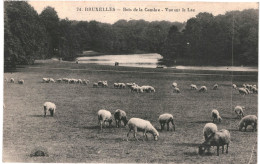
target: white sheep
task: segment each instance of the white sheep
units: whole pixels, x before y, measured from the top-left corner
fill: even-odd
[[[51,79],[50,77],[49,82],[54,83],[55,83],[55,81],[52,77]]]
[[[62,79],[60,78],[56,80],[59,84],[60,83],[62,82]]]
[[[213,90],[217,90],[218,88],[218,84],[216,84],[213,86]]]
[[[18,80],[18,84],[24,84],[24,80],[23,79],[19,79],[21,80]]]
[[[79,80],[78,78],[77,83],[82,84],[83,82],[80,78]]]
[[[227,154],[228,152],[228,150],[229,144],[231,140],[230,132],[227,130],[223,129],[221,130],[211,134],[199,147],[199,153],[200,155],[204,153],[207,148],[208,151],[210,147],[213,146],[217,146],[217,156],[219,156],[219,147],[222,146],[222,153],[224,153],[224,146],[227,145],[226,152]]]
[[[167,131],[169,131],[169,123],[172,123],[173,129],[175,132],[175,125],[173,119],[173,115],[168,113],[166,113],[161,115],[160,115],[158,120],[161,126],[161,130],[163,130],[166,123],[167,125]]]
[[[208,137],[213,133],[217,132],[218,130],[217,126],[215,125],[217,124],[212,123],[208,123],[204,126],[203,130],[203,134],[206,141]]]
[[[45,83],[49,83],[50,79],[48,78],[42,78],[42,82]]]
[[[125,83],[118,83],[118,88],[123,89],[127,88],[126,87]]]
[[[14,78],[11,78],[10,81],[10,83],[14,83],[15,82]]]
[[[143,88],[139,86],[131,86],[131,92],[143,93]]]
[[[175,82],[173,82],[172,85],[173,88],[176,88],[177,87],[177,83]]]
[[[201,86],[201,89],[200,87],[199,92],[206,92],[207,91],[207,87],[205,86]]]
[[[100,125],[101,131],[102,129],[102,125],[104,122],[104,125],[106,121],[107,122],[109,123],[109,128],[111,126],[112,120],[112,116],[111,112],[104,109],[102,109],[98,111],[98,120]]]
[[[219,110],[213,109],[211,113],[212,119],[213,117],[213,123],[216,118],[216,122],[217,121],[221,122],[222,121],[222,117],[221,119],[219,112],[217,111]]]
[[[176,87],[173,89],[173,92],[180,93],[180,89]]]
[[[256,87],[252,87],[252,92],[254,93],[258,93],[258,89]]]
[[[141,86],[141,87],[143,90],[144,91],[148,93],[152,92],[156,92],[155,91],[154,87],[148,85],[146,86]]]
[[[121,123],[122,120],[124,124],[125,127],[126,125],[128,121],[127,122],[126,112],[122,110],[118,109],[117,109],[114,114],[115,121],[116,123],[116,127],[120,127]]]
[[[62,78],[62,81],[66,82],[64,83],[69,83],[69,79],[67,78]]]
[[[50,102],[45,102],[44,105],[44,118],[46,115],[47,111],[49,111],[51,116],[53,116],[55,112],[56,108],[56,105],[54,103]]]
[[[198,90],[197,86],[195,84],[191,84],[190,86],[191,90]]]
[[[248,91],[244,88],[240,88],[238,89],[239,93],[239,94],[244,95],[248,94]]]
[[[236,114],[238,118],[240,118],[244,117],[244,111],[245,107],[243,106],[236,106],[234,109],[234,111]]]
[[[114,83],[114,88],[118,88],[119,86],[119,84],[118,83]]]
[[[251,125],[253,127],[253,131],[256,131],[257,129],[257,116],[255,115],[248,115],[244,117],[243,117],[239,123],[239,131],[243,131],[242,130],[244,127],[246,132],[246,130],[248,125]]]
[[[236,84],[232,84],[233,89],[237,89],[237,88]]]
[[[147,137],[145,138],[148,139],[146,132],[147,134],[147,132],[152,134],[154,136],[154,140],[157,141],[159,136],[159,133],[158,132],[149,121],[138,118],[131,118],[128,122],[129,132],[127,134],[127,142],[128,140],[129,134],[133,129],[134,133],[134,137],[137,141],[138,139],[136,137],[137,130],[139,130],[143,131],[143,137]]]
[[[83,79],[82,84],[83,84],[87,85],[89,82],[89,80]]]

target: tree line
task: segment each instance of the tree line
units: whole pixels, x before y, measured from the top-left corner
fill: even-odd
[[[195,17],[183,23],[178,22],[158,21],[149,22],[144,20],[119,20],[113,24],[103,23],[95,21],[76,21],[59,18],[55,9],[51,7],[47,7],[39,14],[26,1],[4,1],[4,52],[5,66],[14,68],[16,64],[33,64],[35,59],[46,59],[54,57],[61,58],[64,60],[72,60],[81,55],[83,51],[91,50],[107,54],[112,54],[151,53],[160,53],[163,57],[162,63],[168,65],[180,64],[189,65],[257,65],[258,53],[258,10],[252,9],[241,11],[234,11],[228,12],[224,15],[213,16],[211,13],[200,13]]]

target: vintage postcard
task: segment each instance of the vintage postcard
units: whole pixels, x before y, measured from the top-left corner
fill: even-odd
[[[2,162],[43,163],[211,163],[257,163],[258,74],[259,2],[187,2],[159,1],[3,1],[4,52],[3,89],[3,129]]]

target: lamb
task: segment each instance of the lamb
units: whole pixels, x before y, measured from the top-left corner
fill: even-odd
[[[244,117],[244,111],[242,111],[246,108],[242,106],[236,106],[234,109],[235,113],[236,113],[238,118],[240,118]]]
[[[180,89],[176,87],[176,88],[173,89],[173,92],[180,93]]]
[[[227,154],[228,152],[228,150],[229,144],[231,140],[230,132],[227,130],[223,129],[221,130],[211,134],[199,147],[199,154],[202,155],[205,151],[206,149],[210,150],[208,149],[212,146],[217,146],[217,156],[219,156],[219,147],[222,146],[222,153],[224,153],[224,146],[227,145],[226,152]]]
[[[173,82],[172,85],[173,88],[176,88],[177,87],[177,83],[175,82]]]
[[[218,110],[214,109],[213,109],[211,113],[211,115],[213,119],[213,124],[215,119],[220,122],[222,121],[222,119],[219,114]]]
[[[45,83],[49,83],[50,79],[48,78],[42,78],[42,82]]]
[[[154,140],[157,141],[159,136],[159,133],[158,132],[149,121],[138,118],[131,118],[128,122],[129,132],[127,134],[127,142],[128,140],[129,134],[133,129],[134,133],[134,137],[137,141],[138,139],[136,137],[137,130],[139,130],[143,131],[143,137],[147,137],[145,138],[148,139],[146,132],[147,134],[147,132],[152,134],[154,136]]]
[[[167,126],[167,131],[169,131],[169,124],[171,121],[173,128],[174,132],[175,130],[175,125],[173,121],[173,115],[168,113],[167,113],[160,115],[158,120],[161,126],[161,130],[163,130],[166,122]]]
[[[14,78],[11,78],[10,81],[10,83],[14,83],[15,82]]]
[[[45,102],[44,105],[44,118],[46,115],[47,111],[49,111],[51,116],[53,116],[55,112],[56,108],[56,105],[54,103],[50,102]]]
[[[207,87],[205,86],[201,86],[201,89],[200,87],[199,92],[206,92],[207,91]]]
[[[114,114],[115,121],[116,123],[116,127],[118,127],[119,128],[121,124],[121,120],[122,121],[124,122],[124,126],[126,126],[127,122],[128,122],[127,119],[125,111],[118,109],[117,109]]]
[[[215,125],[217,124],[212,123],[208,123],[204,126],[203,130],[203,134],[206,141],[207,140],[209,136],[213,133],[217,132],[218,130],[217,126]]]
[[[248,125],[250,125],[254,128],[253,129],[252,131],[256,131],[257,129],[257,116],[255,115],[248,115],[244,117],[243,117],[239,123],[239,131],[243,131],[242,130],[244,127],[246,132],[246,130]]]
[[[239,94],[244,95],[248,94],[248,91],[244,88],[240,88],[238,89],[239,93]]]
[[[218,88],[218,84],[216,84],[213,86],[213,90],[217,90]]]
[[[191,84],[190,86],[191,90],[198,90],[197,86],[195,84]]]
[[[18,84],[24,84],[24,80],[23,79],[19,79],[21,80],[18,80]]]
[[[107,122],[109,123],[109,128],[111,125],[112,121],[112,117],[111,112],[108,111],[104,109],[102,109],[98,111],[98,120],[100,125],[101,131],[102,129],[102,125],[104,122],[104,125],[106,121]]]

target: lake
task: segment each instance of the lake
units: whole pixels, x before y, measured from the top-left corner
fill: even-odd
[[[111,65],[111,66],[115,65],[115,62],[119,62],[119,66],[136,67],[156,68],[159,64],[159,60],[163,58],[160,54],[154,53],[151,53],[147,54],[134,54],[128,55],[124,54],[120,55],[101,55],[95,56],[81,57],[77,57],[78,63],[92,63],[102,65]],[[209,70],[230,71],[250,71],[257,72],[259,68],[255,67],[252,67],[234,66],[233,67],[229,66],[182,66],[178,65],[173,67],[167,67],[170,68],[178,69],[197,70]],[[166,68],[165,66],[162,67]]]

